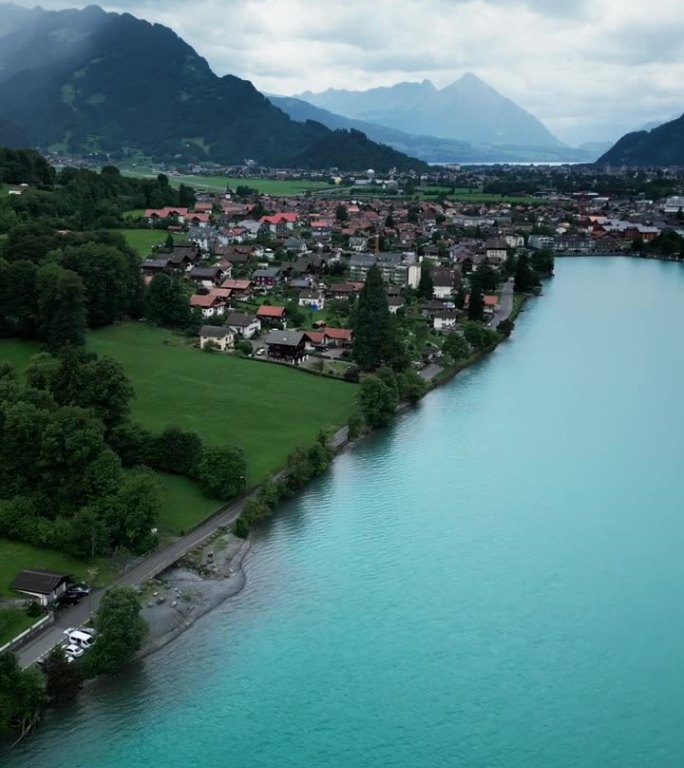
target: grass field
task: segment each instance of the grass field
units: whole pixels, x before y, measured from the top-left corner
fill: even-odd
[[[122,229],[117,231],[124,236],[129,245],[136,249],[142,258],[146,258],[151,254],[153,245],[163,245],[167,237],[167,233],[161,230],[147,229]],[[174,240],[180,240],[182,237],[174,236]]]
[[[37,622],[39,618],[29,617],[24,610],[11,608],[9,609],[0,609],[0,647],[6,644]]]
[[[281,366],[267,365],[217,353],[208,354],[191,347],[178,345],[176,337],[166,331],[141,324],[129,323],[90,333],[88,341],[89,347],[99,354],[107,354],[119,360],[124,366],[135,387],[136,397],[133,406],[133,418],[157,432],[170,425],[198,432],[209,445],[236,444],[244,450],[248,459],[250,484],[256,484],[281,466],[292,448],[312,443],[321,428],[344,424],[351,413],[358,391],[354,385],[315,377]],[[16,359],[20,354],[15,349],[12,353]]]
[[[286,196],[302,194],[308,191],[314,191],[324,189],[335,189],[325,182],[302,180],[287,181],[282,180],[255,178],[238,178],[223,176],[193,176],[170,175],[169,179],[172,185],[179,186],[181,183],[192,187],[197,191],[226,192],[228,187],[247,186],[261,193],[276,196]],[[123,171],[126,175],[148,177],[153,177],[157,174],[147,169],[128,169]]]
[[[312,442],[321,428],[341,425],[348,419],[357,395],[357,386],[343,382],[320,378],[282,366],[265,364],[216,353],[208,354],[178,343],[178,339],[169,332],[139,323],[128,323],[89,333],[88,345],[95,352],[112,356],[123,364],[135,387],[136,395],[133,405],[133,418],[158,432],[170,425],[198,432],[209,445],[236,444],[243,448],[248,458],[250,485],[256,484],[281,466],[292,449]],[[20,372],[25,369],[31,357],[39,351],[38,345],[18,340],[0,340],[0,362],[11,361]],[[177,519],[172,511],[169,518]]]
[[[166,534],[181,535],[208,518],[221,504],[204,496],[197,485],[185,477],[161,473],[157,473],[164,489],[163,507],[159,522],[160,534]]]
[[[0,597],[21,597],[18,593],[12,592],[9,586],[20,571],[29,568],[42,568],[72,575],[81,580],[85,580],[96,585],[101,585],[108,582],[111,578],[111,571],[105,563],[97,561],[91,564],[85,562],[53,550],[34,547],[29,545],[0,538]],[[95,568],[97,572],[94,580],[89,572],[90,568]]]

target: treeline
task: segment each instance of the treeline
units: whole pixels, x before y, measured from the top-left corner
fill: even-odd
[[[138,178],[123,176],[115,166],[106,166],[99,172],[88,169],[68,167],[56,173],[37,152],[0,150],[0,173],[13,183],[27,183],[33,185],[21,195],[8,197],[0,206],[0,233],[7,232],[19,224],[40,221],[55,229],[76,229],[80,230],[113,229],[124,225],[123,213],[129,210],[169,206],[192,207],[196,198],[193,189],[183,184],[177,189],[172,187],[167,176],[162,174],[152,178]],[[17,154],[3,166],[3,152]]]
[[[104,232],[58,234],[49,227],[39,224],[17,226],[9,234],[0,253],[0,335],[42,340],[50,350],[56,350],[66,344],[83,345],[85,329],[101,327],[127,317],[141,318],[145,311],[145,290],[137,254],[118,233]]]
[[[239,448],[206,448],[197,435],[170,428],[158,436],[130,422],[129,417],[133,389],[119,363],[108,357],[101,358],[69,345],[56,356],[42,354],[33,359],[22,385],[11,365],[0,366],[0,536],[54,548],[82,558],[111,554],[118,549],[138,553],[153,547],[162,504],[162,488],[150,468],[187,475],[198,481],[206,495],[225,501],[241,493],[246,473],[245,459]]]
[[[314,478],[324,473],[329,466],[334,453],[329,446],[330,435],[322,431],[314,444],[307,449],[303,448],[295,449],[288,457],[285,467],[279,479],[267,481],[261,485],[258,492],[247,501],[241,515],[234,525],[234,533],[244,539],[253,525],[259,521],[270,517],[279,503],[292,498]]]
[[[23,184],[40,185],[48,187],[53,186],[56,172],[41,154],[34,150],[19,150],[0,147],[0,183],[12,184],[16,185]]]
[[[633,245],[633,250],[640,253],[651,254],[664,257],[670,259],[684,260],[684,238],[674,230],[666,230],[652,241],[647,243],[635,241]],[[684,216],[681,217],[684,221]]]

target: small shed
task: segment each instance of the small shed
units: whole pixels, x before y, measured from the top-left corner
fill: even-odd
[[[35,598],[41,605],[45,606],[65,592],[71,576],[51,571],[40,569],[23,570],[10,585],[12,589]]]

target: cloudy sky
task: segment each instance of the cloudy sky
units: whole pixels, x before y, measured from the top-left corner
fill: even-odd
[[[652,121],[669,119],[684,112],[684,18],[682,0],[428,0],[176,0],[108,0],[100,4],[108,10],[123,11],[170,26],[208,60],[218,74],[230,73],[252,80],[260,90],[287,95],[307,90],[323,90],[329,87],[359,89],[429,78],[440,87],[448,84],[466,71],[472,71],[543,120],[559,138],[573,144],[593,140],[608,141]],[[89,3],[43,0],[43,8],[83,7]],[[19,4],[31,6],[37,3],[20,0]]]

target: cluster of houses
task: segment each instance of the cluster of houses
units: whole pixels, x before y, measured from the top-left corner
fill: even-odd
[[[424,302],[422,311],[435,332],[447,333],[455,328],[461,312],[468,307],[467,276],[485,265],[499,269],[512,253],[545,249],[561,254],[617,253],[631,247],[634,242],[651,242],[681,213],[683,200],[672,199],[660,207],[644,202],[612,200],[594,195],[559,195],[519,205],[502,202],[471,204],[446,200],[415,202],[365,196],[363,200],[297,196],[277,198],[263,195],[235,201],[230,195],[199,194],[193,210],[171,207],[144,211],[148,223],[158,226],[162,220],[171,231],[182,231],[187,239],[168,252],[157,251],[141,265],[146,281],[161,273],[179,273],[193,288],[188,302],[207,321],[199,342],[228,352],[239,339],[263,339],[270,358],[298,362],[314,348],[351,344],[350,331],[336,339],[334,330],[300,331],[289,328],[286,305],[294,300],[302,308],[313,313],[324,312],[329,301],[350,300],[361,292],[370,268],[377,265],[385,282],[390,312],[399,313],[405,305],[406,289],[418,289],[424,268],[431,269],[434,296]],[[498,295],[484,296],[485,313],[492,316],[498,310]],[[464,293],[457,309],[455,297]]]

